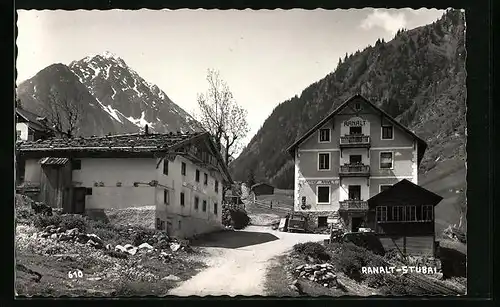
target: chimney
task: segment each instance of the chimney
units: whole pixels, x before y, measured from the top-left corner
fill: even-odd
[[[149,133],[149,128],[147,124],[146,123],[144,131],[145,135],[148,135]]]

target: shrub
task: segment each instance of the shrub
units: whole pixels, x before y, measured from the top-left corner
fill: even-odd
[[[68,229],[78,228],[80,231],[85,232],[86,230],[86,226],[88,222],[83,216],[75,214],[69,214],[67,215],[61,215],[62,220],[59,226],[64,230],[70,230]]]
[[[327,248],[335,251],[334,264],[337,270],[340,270],[350,278],[360,282],[366,279],[367,275],[362,274],[362,267],[371,266],[377,266],[375,267],[385,266],[385,263],[381,257],[368,250],[349,242],[350,243],[338,243]]]
[[[59,215],[48,216],[42,215],[36,215],[33,221],[35,227],[39,229],[43,229],[47,227],[48,226],[53,225],[57,227],[59,227],[62,221],[62,217]]]
[[[325,261],[330,260],[330,256],[327,252],[325,247],[322,245],[316,242],[307,242],[305,243],[300,243],[293,246],[293,248],[296,253],[311,257],[315,259],[323,260]]]
[[[227,226],[231,226],[235,229],[242,229],[249,225],[250,219],[247,213],[244,209],[231,207],[225,204],[222,208],[222,221],[223,225]]]

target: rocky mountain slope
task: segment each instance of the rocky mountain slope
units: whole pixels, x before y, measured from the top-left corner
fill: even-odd
[[[339,60],[339,64],[335,71],[305,89],[300,95],[278,105],[238,158],[232,163],[231,168],[234,179],[244,181],[248,170],[254,168],[257,180],[268,180],[279,188],[293,188],[293,161],[285,149],[324,116],[354,94],[360,93],[383,109],[426,141],[429,146],[420,168],[420,185],[441,194],[446,199],[435,209],[442,225],[458,222],[465,205],[465,161],[466,123],[465,14],[458,10],[448,10],[440,19],[432,24],[414,29],[399,31],[390,42],[378,40],[375,44]]]
[[[197,123],[195,119],[171,100],[163,91],[156,86],[146,81],[120,58],[108,52],[97,55],[86,57],[67,66],[62,64],[54,64],[44,69],[32,78],[21,83],[18,88],[18,96],[21,100],[23,107],[36,113],[43,115],[48,105],[54,101],[54,94],[60,99],[69,99],[79,104],[83,110],[84,116],[77,134],[84,135],[97,135],[136,132],[148,125],[152,131],[161,132],[180,131],[184,132],[197,130]]]

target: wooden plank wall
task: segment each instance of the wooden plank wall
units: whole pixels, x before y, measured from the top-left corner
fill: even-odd
[[[392,236],[380,236],[380,240],[386,251],[393,249],[399,249],[400,251],[409,255],[423,255],[434,256],[434,236],[409,236],[405,237],[399,236],[400,237]]]
[[[68,164],[62,167],[44,166],[43,165],[41,175],[40,190],[41,200],[48,205],[54,208],[66,208],[65,203],[72,200],[68,199],[68,193],[65,193],[67,187],[70,187],[71,183],[71,166]]]

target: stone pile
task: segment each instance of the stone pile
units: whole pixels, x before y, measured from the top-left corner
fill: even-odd
[[[91,246],[100,249],[104,247],[103,241],[95,234],[87,234],[81,231],[77,228],[70,229],[65,231],[61,227],[57,227],[53,225],[48,225],[42,232],[38,233],[41,238],[48,238],[60,241],[73,242],[90,245]]]
[[[302,278],[322,284],[325,287],[336,287],[338,286],[336,273],[335,275],[334,270],[334,266],[328,263],[322,264],[309,264],[301,265],[295,268],[295,275],[298,275],[299,278]]]

